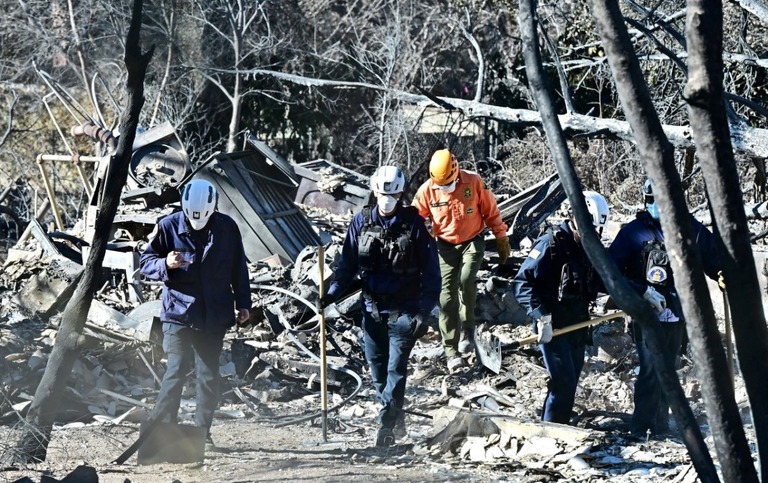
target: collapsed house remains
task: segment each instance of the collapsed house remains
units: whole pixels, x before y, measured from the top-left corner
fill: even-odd
[[[333,269],[350,215],[371,201],[366,177],[323,159],[298,165],[288,163],[264,143],[248,135],[245,151],[216,155],[194,167],[172,129],[165,124],[137,136],[135,158],[113,227],[114,238],[105,256],[102,287],[93,300],[85,331],[90,343],[78,361],[58,417],[60,422],[135,424],[147,416],[162,377],[159,325],[159,286],[138,276],[138,256],[159,219],[179,208],[178,187],[194,176],[210,180],[220,192],[219,209],[238,221],[248,255],[254,310],[250,326],[229,334],[220,370],[229,384],[216,417],[234,419],[254,417],[274,425],[316,424],[319,416],[315,399],[319,386],[317,293],[319,283],[318,246],[324,245],[325,262]],[[661,477],[693,482],[683,444],[630,441],[623,436],[632,404],[632,384],[636,362],[624,319],[597,326],[577,398],[577,428],[539,422],[539,411],[546,389],[546,373],[536,347],[502,350],[499,374],[487,371],[481,361],[459,374],[450,376],[440,362],[442,351],[434,319],[429,334],[418,342],[412,356],[413,369],[409,385],[409,442],[414,461],[438,460],[455,464],[488,464],[509,475],[545,475],[576,481],[602,477],[651,482]],[[15,246],[9,249],[0,277],[0,352],[5,368],[0,379],[0,422],[10,426],[24,416],[56,337],[60,314],[82,273],[107,163],[99,163],[86,217],[70,229],[47,230],[33,218]],[[328,327],[330,412],[335,432],[348,432],[372,427],[375,410],[360,344],[359,291],[343,299],[326,316]],[[489,251],[479,276],[478,318],[482,332],[508,346],[531,333],[529,321],[514,299],[509,281],[525,252],[520,249],[507,267],[499,267],[493,251]],[[523,192],[498,203],[517,248],[565,199],[555,175]],[[699,415],[702,407],[697,383],[689,361],[680,371],[688,397]],[[187,415],[194,411],[194,403],[185,397],[183,409]],[[746,395],[740,388],[741,405],[747,418]],[[49,206],[56,212],[56,200],[51,196]]]

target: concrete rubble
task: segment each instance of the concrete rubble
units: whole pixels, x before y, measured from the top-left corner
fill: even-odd
[[[459,374],[449,374],[444,364],[435,317],[431,329],[413,350],[407,396],[409,429],[401,452],[390,456],[405,464],[429,462],[500,472],[515,481],[695,481],[695,475],[681,440],[675,436],[647,441],[629,440],[627,433],[637,361],[624,318],[596,326],[577,395],[575,426],[540,423],[539,414],[546,391],[547,375],[536,345],[504,351],[501,373],[493,374],[470,355],[471,366]],[[166,194],[161,197],[129,196],[117,218],[123,237],[115,242],[112,265],[105,268],[104,285],[95,296],[85,329],[88,344],[74,368],[58,417],[64,428],[87,424],[138,425],[152,407],[163,369],[158,314],[159,285],[140,280],[135,273],[138,254],[153,223],[178,206],[178,200]],[[311,355],[319,354],[319,317],[315,308],[319,284],[318,255],[316,243],[296,252],[293,247],[250,261],[253,308],[252,325],[228,333],[220,366],[225,388],[217,418],[255,418],[271,425],[319,424],[319,364]],[[61,312],[83,270],[76,239],[83,236],[83,224],[69,231],[69,237],[53,236],[40,227],[8,252],[0,278],[0,423],[11,426],[23,417],[42,374],[57,333]],[[326,316],[328,327],[329,382],[332,432],[372,434],[377,409],[360,345],[359,291],[340,301]],[[495,251],[489,250],[479,277],[478,312],[482,330],[500,339],[503,345],[531,335],[530,322],[514,299],[509,282],[525,253],[517,250],[507,267],[499,267]],[[366,197],[358,177],[338,206],[328,210],[329,198],[315,195],[322,206],[300,205],[302,221],[325,246],[326,264],[334,267],[352,210]],[[694,368],[686,358],[679,373],[690,402],[708,435]],[[294,171],[301,174],[293,187],[332,178],[312,176],[309,165]],[[189,419],[194,410],[194,387],[185,391],[182,419]],[[335,190],[343,185],[343,171],[325,161],[315,167],[334,171]],[[355,460],[381,461],[382,455],[372,450],[354,455]],[[307,201],[313,189],[303,187],[297,192]],[[737,392],[745,393],[737,375]],[[594,314],[606,313],[601,303]]]

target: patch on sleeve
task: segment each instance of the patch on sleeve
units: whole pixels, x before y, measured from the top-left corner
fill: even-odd
[[[541,254],[541,252],[537,249],[534,248],[529,252],[528,257],[533,259],[536,260]]]

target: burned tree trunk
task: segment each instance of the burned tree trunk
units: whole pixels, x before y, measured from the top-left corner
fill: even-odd
[[[654,193],[663,214],[661,222],[675,277],[675,286],[679,292],[694,360],[701,378],[701,386],[720,464],[726,481],[757,481],[753,467],[750,475],[751,458],[735,401],[717,323],[704,276],[700,255],[695,247],[693,230],[679,175],[676,170],[672,146],[666,136],[655,110],[617,3],[609,0],[590,0],[591,6],[624,111],[633,130],[642,161],[654,185]],[[663,389],[677,419],[681,422],[687,445],[694,435],[697,445],[688,447],[700,478],[705,481],[717,481],[709,454],[699,441],[701,436],[698,426],[691,420],[689,406],[679,404],[682,394],[671,394],[668,386]]]
[[[711,208],[725,251],[724,268],[730,303],[739,310],[733,310],[733,325],[741,368],[750,402],[757,442],[761,480],[768,481],[768,412],[762,410],[768,403],[768,386],[765,382],[765,376],[768,372],[768,331],[762,305],[760,290],[750,243],[746,215],[741,207],[743,203],[738,174],[731,145],[726,112],[724,106],[722,44],[722,2],[715,0],[690,0],[687,5],[686,34],[689,57],[689,74],[684,93],[689,109],[690,119],[709,196]],[[738,467],[730,468],[728,481],[757,481],[748,447],[740,440],[744,438],[737,407],[729,402],[723,409],[729,411],[727,419],[731,426],[722,429],[739,437],[738,445],[732,450],[738,458]],[[720,396],[733,398],[733,388],[728,387],[729,392]],[[729,437],[720,444],[733,444]],[[716,443],[722,436],[715,435]],[[726,474],[725,461],[722,474]],[[731,383],[729,379],[722,384]]]
[[[95,231],[84,274],[63,313],[60,330],[43,376],[36,391],[27,418],[26,425],[12,457],[15,461],[25,463],[45,460],[52,427],[60,398],[66,386],[68,377],[84,342],[83,330],[94,292],[98,289],[100,272],[115,215],[120,199],[120,194],[127,178],[134,140],[140,112],[144,103],[143,86],[147,66],[154,50],[141,54],[140,39],[142,0],[135,0],[130,27],[127,37],[124,58],[128,75],[126,87],[128,103],[121,122],[121,134],[117,148],[110,160],[110,164],[106,178],[100,210],[95,222]]]
[[[581,193],[581,188],[554,107],[543,73],[536,32],[535,9],[535,0],[522,0],[519,7],[519,26],[523,43],[523,51],[528,79],[541,115],[550,148],[565,190],[575,211],[577,224],[581,227],[591,227],[592,223]],[[662,362],[662,335],[655,314],[645,301],[629,285],[603,247],[594,229],[587,229],[582,232],[583,241],[589,257],[616,302],[640,324],[648,335],[648,344],[657,361]],[[660,362],[656,368],[662,388],[673,411],[684,430],[684,439],[701,481],[718,481],[716,470],[701,433],[675,373]]]

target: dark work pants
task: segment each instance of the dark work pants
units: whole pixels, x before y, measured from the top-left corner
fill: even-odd
[[[635,407],[631,423],[631,431],[635,433],[644,434],[650,429],[652,434],[659,434],[668,430],[668,420],[669,406],[663,394],[654,366],[654,358],[646,343],[640,324],[634,323],[633,327],[635,340],[639,359],[639,373],[635,384],[634,401]],[[660,323],[663,335],[663,344],[664,362],[671,370],[675,371],[680,352],[682,339],[685,329],[683,322],[671,322],[669,323]]]
[[[379,421],[383,427],[393,428],[404,403],[408,359],[416,341],[410,333],[411,328],[409,324],[401,326],[395,321],[386,322],[387,314],[382,314],[382,321],[375,320],[370,312],[364,310],[363,326],[363,341],[365,356],[370,368],[373,384],[383,408],[379,415]]]
[[[549,342],[541,346],[544,362],[550,377],[547,394],[542,412],[542,420],[556,423],[569,424],[578,383],[584,363],[585,349],[587,337],[585,329],[555,337]]]
[[[194,362],[196,373],[196,400],[195,425],[210,430],[214,413],[218,405],[219,391],[219,358],[223,344],[224,332],[218,333],[203,332],[179,325],[163,323],[163,347],[167,355],[167,367],[152,415],[153,418],[160,414],[165,414],[164,420],[176,422],[185,380]]]

